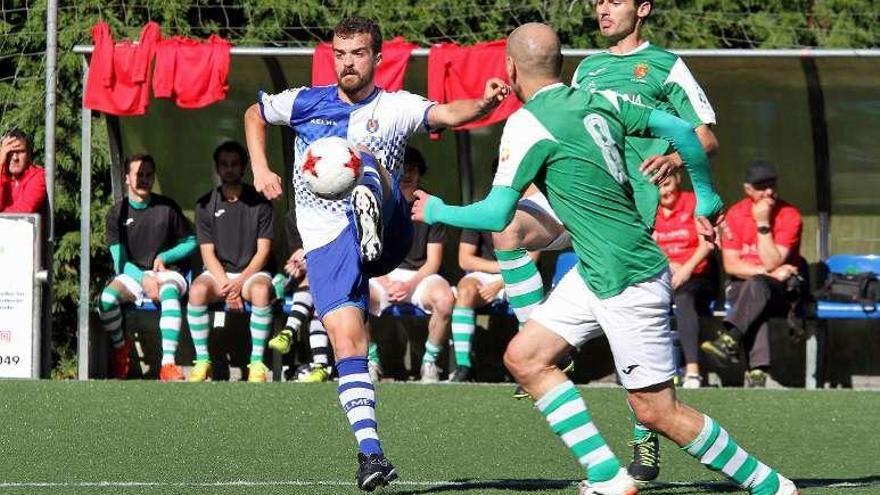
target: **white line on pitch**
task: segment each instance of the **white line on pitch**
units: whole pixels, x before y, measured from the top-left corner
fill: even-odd
[[[335,480],[269,480],[265,481],[249,480],[229,480],[210,482],[188,481],[173,482],[151,481],[97,481],[23,482],[0,482],[0,490],[11,488],[127,488],[150,487],[253,487],[290,486],[355,486],[354,482]],[[458,487],[490,485],[504,487],[558,487],[563,484],[575,485],[577,481],[569,480],[523,480],[474,479],[465,481],[419,481],[399,480],[392,483],[397,486],[429,487],[438,486]],[[727,485],[727,482],[719,481],[697,482],[668,481],[651,483],[651,486],[661,487],[666,486],[675,487],[686,486]],[[872,486],[872,482],[840,482],[821,486],[821,488],[855,488]]]

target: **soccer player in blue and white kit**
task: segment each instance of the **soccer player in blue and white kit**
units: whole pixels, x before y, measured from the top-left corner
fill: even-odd
[[[409,209],[399,190],[400,168],[408,139],[415,131],[457,126],[485,115],[507,96],[509,89],[501,79],[488,79],[483,98],[438,104],[405,91],[387,92],[375,86],[374,72],[381,59],[381,34],[378,26],[368,19],[348,18],[335,27],[332,44],[337,85],[293,88],[277,94],[260,93],[258,102],[245,113],[245,128],[256,188],[271,200],[281,195],[281,179],[269,169],[265,148],[267,125],[287,125],[296,133],[295,146],[294,183],[298,229],[302,237],[316,312],[326,327],[334,350],[339,378],[338,395],[359,445],[357,486],[368,492],[395,479],[397,474],[380,447],[375,416],[375,392],[368,373],[367,350],[369,338],[365,323],[369,278],[386,274],[398,265],[411,247],[412,231]],[[317,197],[306,188],[299,169],[309,144],[323,137],[340,137],[366,151],[359,153],[365,169],[360,183],[348,199],[328,200]]]

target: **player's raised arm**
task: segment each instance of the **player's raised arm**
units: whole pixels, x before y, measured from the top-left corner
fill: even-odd
[[[254,178],[254,187],[269,200],[279,197],[282,193],[281,178],[270,169],[266,152],[266,137],[268,125],[262,114],[259,104],[252,104],[245,113],[244,123],[247,146]]]
[[[483,117],[499,105],[510,93],[510,87],[498,78],[492,78],[486,81],[483,98],[474,99],[465,99],[457,100],[444,104],[437,104],[430,108],[427,115],[427,121],[429,128],[434,129],[456,127]]]
[[[502,231],[512,219],[521,193],[513,188],[504,186],[493,186],[489,194],[483,200],[467,206],[453,206],[447,205],[439,198],[420,190],[415,192],[416,201],[412,208],[412,220],[421,221],[428,224],[441,223],[459,228],[497,232]]]

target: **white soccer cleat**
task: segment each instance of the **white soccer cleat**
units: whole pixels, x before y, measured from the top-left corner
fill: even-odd
[[[351,193],[351,201],[358,233],[361,257],[364,262],[371,262],[377,260],[381,255],[383,247],[382,243],[383,227],[379,202],[369,188],[363,185],[357,185]]]
[[[635,481],[623,467],[618,472],[616,476],[609,480],[591,484],[586,481],[582,481],[578,486],[578,495],[637,495],[638,489]]]
[[[433,362],[427,362],[422,364],[421,369],[421,383],[438,383],[440,376],[440,368]]]
[[[378,382],[382,379],[383,373],[382,367],[378,362],[368,361],[368,372],[371,379],[372,383]]]
[[[799,492],[795,484],[790,480],[778,474],[779,484],[779,488],[774,495],[799,495]]]
[[[698,375],[693,375],[689,374],[685,376],[685,377],[682,383],[682,388],[687,389],[697,389],[701,388],[702,384],[702,378]]]

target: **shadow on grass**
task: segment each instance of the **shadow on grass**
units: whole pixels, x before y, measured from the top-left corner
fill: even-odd
[[[580,480],[528,479],[496,479],[492,480],[470,479],[463,479],[414,490],[395,490],[396,494],[407,495],[466,492],[473,490],[507,490],[513,492],[526,492],[573,488]],[[699,481],[695,482],[657,482],[640,487],[639,493],[658,495],[669,494],[682,495],[691,494],[740,493],[741,489],[733,484],[725,481]],[[874,487],[880,487],[880,474],[862,477],[850,478],[802,478],[793,480],[799,488],[836,488],[840,489]]]

